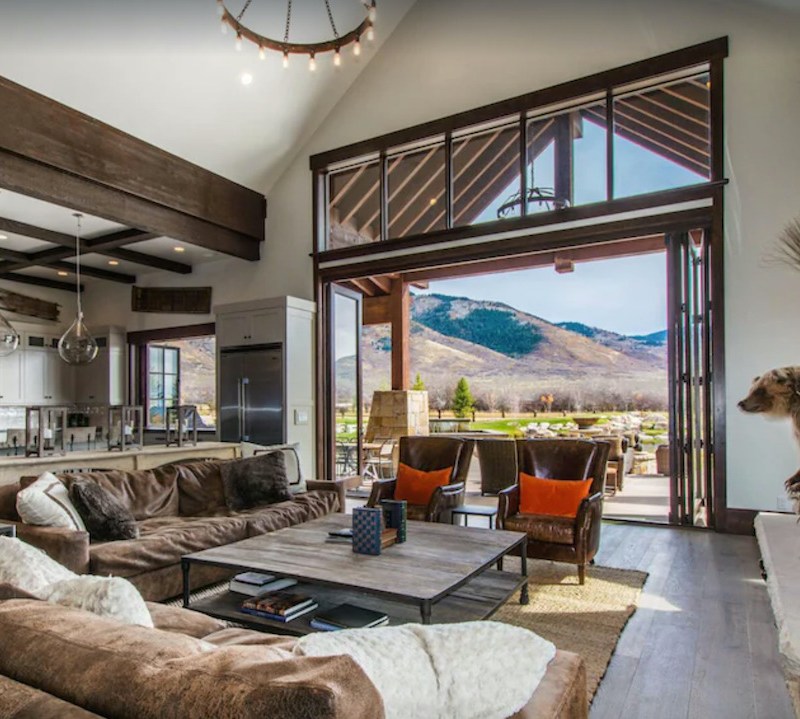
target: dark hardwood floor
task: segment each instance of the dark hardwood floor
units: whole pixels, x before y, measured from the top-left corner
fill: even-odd
[[[778,640],[767,591],[758,566],[759,554],[756,538],[664,526],[604,521],[600,548],[596,560],[599,565],[642,570],[649,573],[635,614],[626,626],[591,707],[590,719],[793,719],[794,715],[777,650]],[[489,526],[485,517],[470,517],[470,526]],[[348,508],[360,504],[364,501],[348,501]]]
[[[779,719],[795,717],[777,653],[777,635],[766,589],[758,568],[758,548],[754,538],[699,531],[604,522],[601,545],[596,561],[603,565],[649,571],[638,609],[626,627],[590,710],[592,719],[691,719],[724,717],[728,719]]]

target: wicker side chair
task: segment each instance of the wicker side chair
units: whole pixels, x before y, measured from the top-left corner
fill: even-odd
[[[500,438],[492,439],[482,439],[477,442],[477,451],[481,477],[481,495],[491,494],[496,495],[501,491],[516,484],[518,476],[516,442],[512,439]]]

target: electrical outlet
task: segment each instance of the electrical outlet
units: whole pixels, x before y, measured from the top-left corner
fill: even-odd
[[[784,495],[779,495],[777,498],[777,510],[781,512],[794,512],[794,507],[792,502],[789,498]]]

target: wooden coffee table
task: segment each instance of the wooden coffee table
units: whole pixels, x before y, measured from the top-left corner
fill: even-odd
[[[318,612],[347,601],[386,613],[392,625],[420,621],[424,624],[487,619],[520,588],[520,603],[528,604],[526,535],[522,533],[434,523],[408,522],[408,542],[389,547],[377,556],[355,554],[349,544],[333,544],[325,541],[329,531],[351,526],[352,516],[336,514],[227,545],[187,555],[182,558],[184,606],[209,615],[266,631],[302,635],[314,631],[309,624],[314,612],[287,623],[260,618],[237,611],[245,596],[228,592],[205,599],[190,601],[190,572],[193,565],[207,565],[243,571],[258,571],[299,580],[293,590],[313,596],[319,605]],[[502,565],[502,558],[512,551],[521,553],[521,575],[493,568]]]

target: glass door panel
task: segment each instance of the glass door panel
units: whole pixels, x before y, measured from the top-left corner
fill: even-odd
[[[330,285],[327,292],[329,346],[327,354],[329,391],[325,394],[329,403],[328,412],[326,454],[326,476],[333,477],[352,476],[360,473],[361,467],[363,426],[361,364],[361,351],[362,306],[360,295],[342,287]]]
[[[673,490],[671,500],[671,521],[676,524],[712,526],[713,422],[711,358],[710,247],[706,230],[668,235],[670,328],[669,347],[671,407],[670,449]]]

